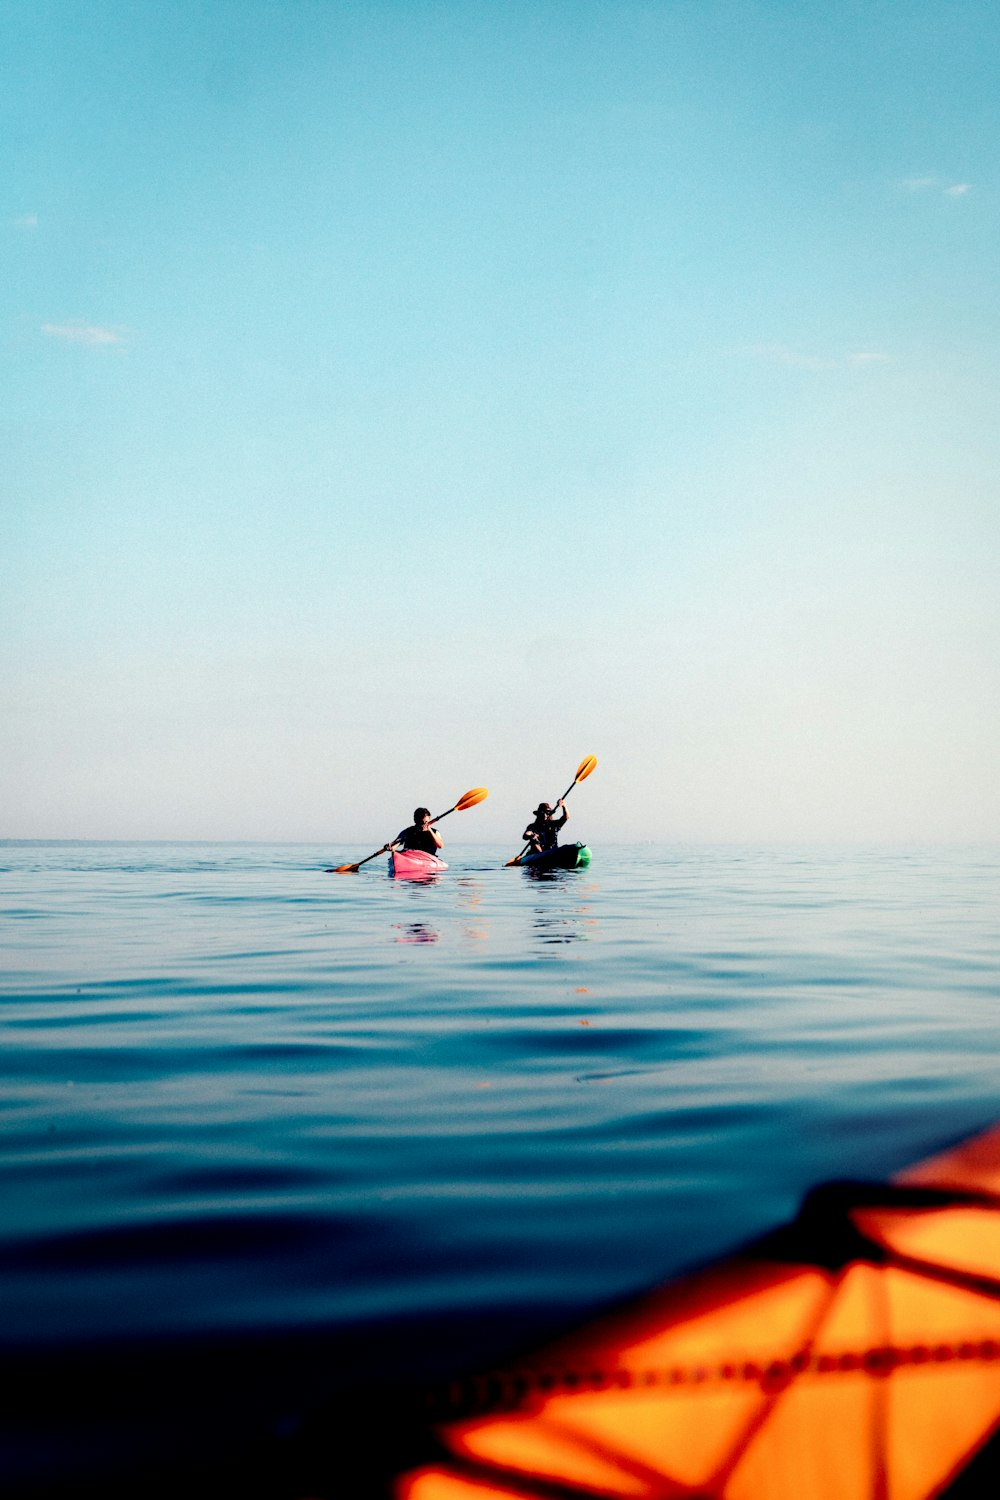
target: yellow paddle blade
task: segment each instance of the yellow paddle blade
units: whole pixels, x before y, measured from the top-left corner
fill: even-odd
[[[575,782],[581,781],[587,777],[593,772],[597,765],[597,758],[592,755],[585,758],[581,763],[576,773]]]
[[[455,810],[466,810],[484,800],[488,797],[488,789],[485,787],[479,787],[470,790],[463,795],[455,805]]]

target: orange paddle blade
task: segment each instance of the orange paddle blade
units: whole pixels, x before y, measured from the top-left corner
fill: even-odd
[[[597,758],[592,755],[585,758],[581,763],[576,773],[575,783],[587,778],[593,772],[597,765]]]
[[[360,869],[358,864],[346,864],[328,871],[326,873],[341,873],[356,872]]]
[[[488,790],[485,786],[472,789],[464,794],[455,805],[455,810],[466,810],[484,800],[488,797]]]

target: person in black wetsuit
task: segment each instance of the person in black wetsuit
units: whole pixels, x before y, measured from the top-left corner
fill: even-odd
[[[407,850],[419,850],[435,856],[443,846],[443,841],[435,828],[431,827],[432,816],[426,807],[417,807],[414,812],[412,825],[404,829],[389,843],[385,845],[382,852],[398,847]]]
[[[558,844],[558,833],[568,820],[568,813],[564,801],[560,797],[555,806],[562,809],[562,816],[557,818],[548,802],[541,803],[534,811],[534,821],[528,825],[522,834],[522,838],[531,843],[533,853],[542,852],[556,848]]]

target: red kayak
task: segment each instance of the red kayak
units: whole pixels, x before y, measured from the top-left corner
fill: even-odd
[[[389,874],[396,877],[411,878],[425,878],[448,869],[447,864],[438,857],[421,850],[395,850],[390,853],[389,862]]]

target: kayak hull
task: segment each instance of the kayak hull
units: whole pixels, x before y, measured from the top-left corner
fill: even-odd
[[[520,862],[522,866],[535,870],[570,869],[585,867],[591,862],[591,850],[587,845],[578,843],[559,846],[553,849],[527,855]]]
[[[448,865],[443,860],[424,851],[416,850],[398,850],[390,852],[389,863],[389,875],[400,878],[424,878],[448,869]]]

